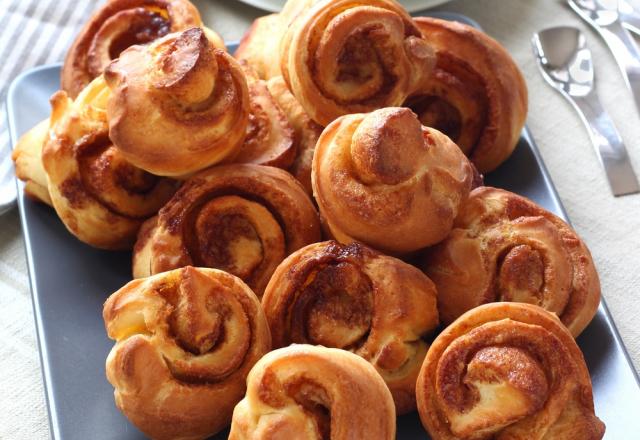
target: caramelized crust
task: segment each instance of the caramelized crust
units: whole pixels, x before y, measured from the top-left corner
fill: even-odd
[[[118,57],[122,51],[133,45],[149,43],[170,33],[184,30],[189,28],[203,26],[197,8],[187,0],[110,0],[95,12],[82,29],[67,53],[61,76],[62,89],[66,91],[70,97],[75,98],[90,81],[101,74],[110,62]],[[224,49],[224,45],[220,37],[212,31],[207,29],[207,34],[218,48]]]
[[[50,123],[49,119],[45,119],[31,129],[19,139],[12,153],[12,159],[15,164],[15,171],[16,177],[25,182],[24,191],[25,195],[47,204],[53,206],[47,186],[47,177],[41,159],[43,146],[47,139]]]
[[[311,172],[313,156],[318,138],[322,132],[323,128],[312,120],[289,90],[283,78],[280,76],[271,79],[266,83],[269,91],[278,104],[280,108],[284,113],[294,131],[294,139],[296,151],[296,155],[293,162],[289,168],[289,170],[304,187],[308,194],[312,194],[311,177]]]
[[[238,63],[223,50],[215,49],[200,28],[193,28],[181,33],[171,34],[146,46],[133,46],[123,52],[119,59],[110,64],[104,74],[112,93],[108,105],[109,135],[125,157],[136,166],[158,175],[177,176],[189,174],[234,156],[244,141],[249,117],[249,94],[245,77]]]
[[[240,277],[260,296],[278,264],[288,255],[307,244],[320,241],[320,229],[317,213],[311,201],[297,181],[286,172],[276,168],[246,164],[238,164],[215,167],[191,177],[167,204],[160,211],[156,219],[150,221],[141,231],[133,255],[133,277],[141,277],[188,265],[219,268]]]
[[[436,130],[422,126],[413,113],[407,108],[386,108],[367,114],[357,114],[345,116],[335,121],[324,130],[317,144],[313,162],[312,180],[314,193],[324,222],[332,236],[340,242],[361,241],[377,249],[398,254],[411,252],[436,243],[445,238],[453,226],[453,221],[470,191],[474,176],[473,167],[456,145],[444,135]]]
[[[156,214],[160,208],[173,194],[178,187],[175,181],[155,176],[135,167],[125,159],[109,140],[105,108],[109,93],[102,75],[90,83],[73,102],[64,91],[59,91],[51,97],[52,109],[50,120],[51,127],[42,151],[42,163],[48,179],[48,190],[55,210],[69,231],[82,241],[93,246],[106,249],[131,249],[138,230],[144,220]]]
[[[246,377],[253,365],[271,348],[269,330],[258,300],[251,290],[239,279],[225,272],[209,269],[186,267],[144,279],[132,281],[109,297],[104,306],[103,315],[108,336],[116,341],[106,361],[107,380],[115,387],[114,395],[116,404],[129,420],[150,437],[156,439],[203,439],[220,431],[229,424],[234,407],[244,394]]]
[[[250,107],[249,120],[246,137],[243,144],[235,158],[235,162],[274,166],[285,169],[292,165],[296,155],[295,133],[288,119],[268,89],[267,82],[258,78],[253,70],[245,62],[241,62],[247,79],[250,99]]]
[[[449,323],[466,311],[484,303],[499,301],[514,301],[535,304],[557,314],[574,336],[579,335],[595,315],[600,300],[600,283],[590,252],[574,231],[562,220],[524,197],[497,188],[484,187],[473,190],[456,221],[453,230],[447,239],[427,252],[422,268],[437,286],[439,309],[444,322]]]
[[[430,347],[419,376],[416,390],[419,413],[423,424],[433,440],[506,438],[516,440],[595,440],[603,437],[606,426],[595,416],[591,383],[584,359],[571,334],[554,315],[535,305],[516,303],[494,303],[478,307],[464,314],[440,334]]]
[[[262,302],[272,334],[274,347],[282,347],[294,343],[306,343],[349,350],[369,361],[386,382],[393,396],[397,413],[402,414],[415,410],[415,383],[428,347],[423,337],[429,335],[438,325],[435,288],[432,282],[416,268],[392,257],[385,256],[358,243],[341,245],[333,240],[309,245],[292,254],[279,265],[267,286]]]
[[[248,376],[246,396],[234,409],[229,440],[305,439],[310,440],[330,439],[335,440],[364,439],[389,440],[395,439],[396,420],[392,397],[383,380],[371,365],[360,357],[344,350],[306,345],[295,345],[270,352],[255,365]]]
[[[415,18],[415,23],[428,43],[436,52],[436,64],[433,74],[426,77],[405,104],[415,111],[424,125],[433,127],[447,134],[470,158],[482,174],[495,169],[510,156],[516,145],[525,122],[528,104],[526,83],[521,72],[507,51],[498,42],[471,26],[456,22],[425,17]]]
[[[280,56],[282,73],[291,91],[314,121],[324,126],[341,116],[353,113],[368,112],[378,108],[401,105],[424,78],[430,75],[435,60],[432,49],[423,41],[421,33],[405,10],[393,0],[356,1],[352,0],[320,1],[296,17],[283,37],[280,48]]]

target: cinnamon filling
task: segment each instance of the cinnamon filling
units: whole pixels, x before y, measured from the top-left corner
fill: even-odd
[[[322,267],[309,277],[310,281],[301,289],[291,312],[292,342],[300,343],[305,342],[344,349],[354,348],[361,344],[370,330],[374,304],[371,282],[356,266],[348,262],[339,262]]]
[[[115,59],[119,57],[120,53],[131,46],[139,44],[145,44],[167,35],[171,30],[171,22],[164,16],[159,13],[142,8],[136,8],[135,13],[128,26],[126,32],[123,32],[113,39],[109,47],[109,55],[111,59]]]
[[[460,113],[455,107],[445,100],[436,96],[421,96],[413,99],[407,104],[418,116],[422,125],[434,128],[448,136],[452,141],[457,142],[460,136],[462,128],[462,118]]]

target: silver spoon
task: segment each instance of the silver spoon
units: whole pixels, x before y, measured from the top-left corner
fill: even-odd
[[[593,27],[602,37],[612,53],[623,75],[626,85],[633,94],[636,106],[640,113],[640,50],[629,32],[622,23],[618,0],[568,0],[568,4],[579,16]]]
[[[592,141],[601,163],[604,168],[612,191],[615,196],[640,192],[640,187],[632,167],[624,144],[613,122],[603,108],[594,88],[594,72],[591,51],[587,48],[585,37],[578,28],[564,26],[547,29],[534,34],[532,41],[534,53],[542,74],[546,81],[572,103],[587,127]]]

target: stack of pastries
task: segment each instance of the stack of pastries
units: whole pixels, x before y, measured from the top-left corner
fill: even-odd
[[[106,299],[103,316],[108,336],[116,342],[105,363],[117,407],[143,432],[153,439],[204,439],[230,427],[230,439],[394,439],[397,415],[417,411],[432,439],[601,439],[605,426],[595,415],[590,377],[575,339],[594,317],[601,296],[598,276],[588,248],[567,223],[523,196],[483,185],[483,175],[499,167],[514,150],[527,113],[527,89],[520,71],[505,49],[485,34],[464,24],[410,15],[394,0],[289,0],[281,12],[257,19],[232,56],[216,33],[203,25],[197,10],[188,0],[110,0],[95,13],[72,45],[62,69],[62,89],[51,97],[52,114],[20,139],[13,156],[27,195],[52,206],[70,233],[92,247],[132,250],[133,280]]]

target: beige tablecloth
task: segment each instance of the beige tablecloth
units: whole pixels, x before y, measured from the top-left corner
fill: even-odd
[[[596,61],[598,92],[625,140],[635,168],[640,173],[640,118],[611,55],[596,34],[579,21],[561,0],[457,0],[437,8],[466,14],[479,22],[486,31],[507,47],[523,70],[529,86],[530,108],[528,123],[575,228],[591,249],[601,276],[603,293],[636,367],[640,367],[640,329],[636,321],[640,311],[640,195],[613,199],[581,122],[570,106],[544,83],[538,72],[531,54],[530,39],[533,32],[546,27],[563,24],[577,25],[585,31]],[[0,439],[36,439],[49,437],[48,423],[34,327],[22,238],[16,210],[0,218]],[[253,18],[263,13],[231,0],[201,0],[195,2],[201,11],[205,22],[229,41],[239,39]],[[78,26],[73,20],[68,26]]]

